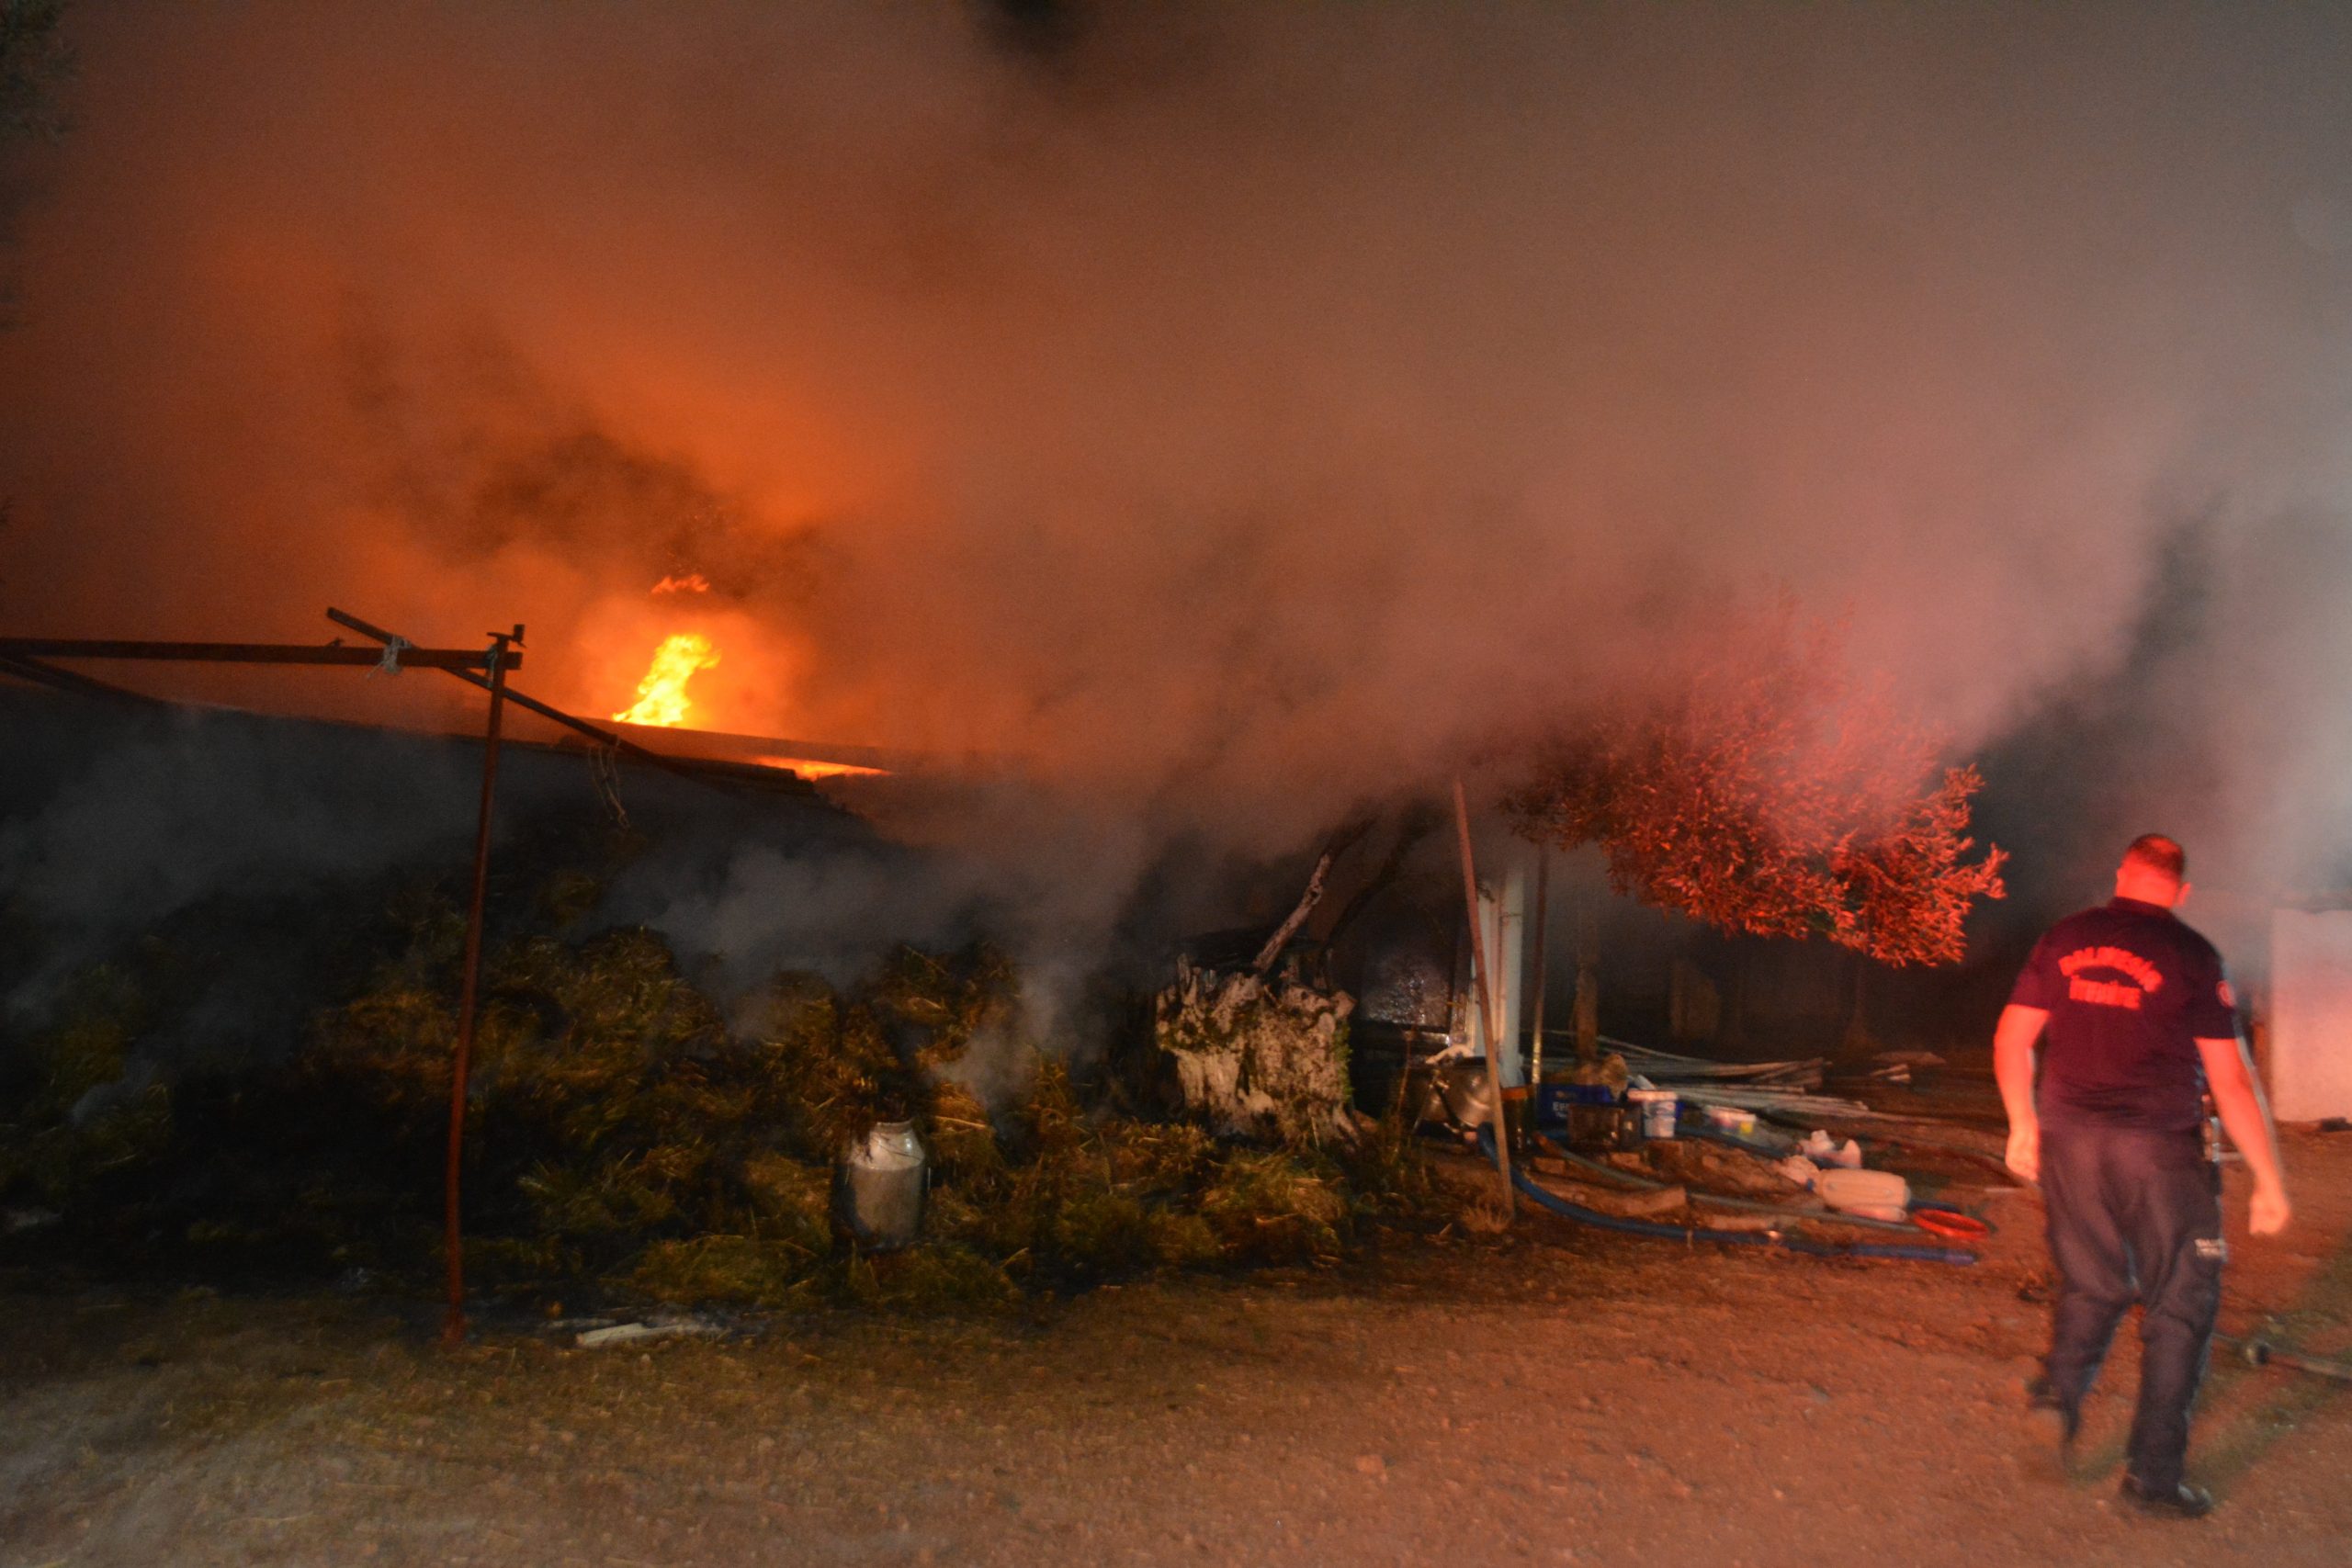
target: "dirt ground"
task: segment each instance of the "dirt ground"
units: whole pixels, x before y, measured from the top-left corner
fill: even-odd
[[[19,1275],[0,1297],[0,1566],[218,1563],[551,1564],[1670,1562],[1773,1565],[2059,1563],[2346,1563],[2352,1553],[2352,1392],[2337,1382],[2217,1360],[2191,1462],[2222,1504],[2202,1523],[2138,1518],[2113,1499],[2135,1357],[2129,1327],[2089,1416],[2086,1472],[2071,1483],[2035,1476],[2017,1457],[2018,1388],[2044,1334],[2038,1202],[2019,1194],[1990,1211],[2005,1221],[1978,1268],[1814,1260],[1752,1249],[1696,1251],[1524,1217],[1508,1236],[1410,1243],[1349,1271],[1108,1289],[1010,1323],[789,1322],[754,1337],[583,1351],[514,1325],[448,1356],[433,1348],[430,1314],[376,1302],[62,1290]],[[2319,1354],[2352,1350],[2352,1134],[2290,1136],[2300,1224],[2281,1239],[2234,1238],[2225,1331],[2261,1326]]]

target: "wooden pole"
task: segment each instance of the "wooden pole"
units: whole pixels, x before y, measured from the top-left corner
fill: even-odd
[[[1536,897],[1532,940],[1533,969],[1531,1005],[1532,1017],[1530,1085],[1540,1099],[1544,1044],[1547,969],[1547,923],[1548,846],[1537,846]]]
[[[1515,1197],[1511,1174],[1509,1131],[1506,1120],[1496,1032],[1498,1023],[1480,926],[1477,889],[1465,793],[1458,777],[1453,788],[1471,944],[1473,993],[1479,1004],[1481,1042],[1489,1075],[1497,1167],[1505,1214],[1515,1214]]]
[[[1306,886],[1294,910],[1265,942],[1250,966],[1252,974],[1262,976],[1268,972],[1324,897],[1328,876],[1337,860],[1370,831],[1376,818],[1367,818],[1341,828],[1327,842],[1315,865]]]
[[[1580,1061],[1589,1065],[1599,1061],[1598,1010],[1598,953],[1592,891],[1587,887],[1577,897],[1576,916],[1577,960],[1577,985],[1573,1006],[1573,1019],[1577,1054]]]
[[[445,1245],[447,1298],[442,1337],[444,1348],[455,1348],[465,1337],[460,1189],[465,1110],[470,1056],[475,1032],[487,879],[509,644],[522,641],[524,627],[518,624],[511,634],[494,634],[489,662],[489,704],[477,831],[452,1078],[445,1182]]]

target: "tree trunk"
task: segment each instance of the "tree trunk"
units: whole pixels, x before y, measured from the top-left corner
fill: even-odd
[[[1176,983],[1159,994],[1155,1005],[1155,1040],[1173,1061],[1185,1106],[1222,1134],[1309,1145],[1349,1134],[1347,1040],[1352,998],[1248,972],[1199,969],[1180,959]]]

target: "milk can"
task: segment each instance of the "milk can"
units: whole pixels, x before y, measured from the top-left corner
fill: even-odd
[[[854,1141],[844,1156],[838,1192],[838,1210],[842,1224],[862,1245],[878,1249],[909,1246],[919,1238],[928,1177],[927,1156],[910,1122],[878,1122],[863,1140]]]

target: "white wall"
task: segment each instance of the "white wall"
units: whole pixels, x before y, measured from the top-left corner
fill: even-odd
[[[1526,917],[1530,883],[1530,859],[1514,845],[1498,885],[1482,879],[1478,888],[1480,935],[1487,964],[1490,966],[1489,987],[1498,994],[1500,1016],[1498,1043],[1501,1083],[1507,1088],[1520,1087],[1526,1081],[1526,1055],[1521,1039],[1526,963]],[[1483,1044],[1483,999],[1473,987],[1464,1017],[1468,1039],[1475,1044]]]
[[[2313,1121],[2329,1116],[2352,1116],[2352,911],[2305,912],[2281,909],[2272,918],[2270,1025],[2267,1068],[2273,1113],[2281,1121]]]

